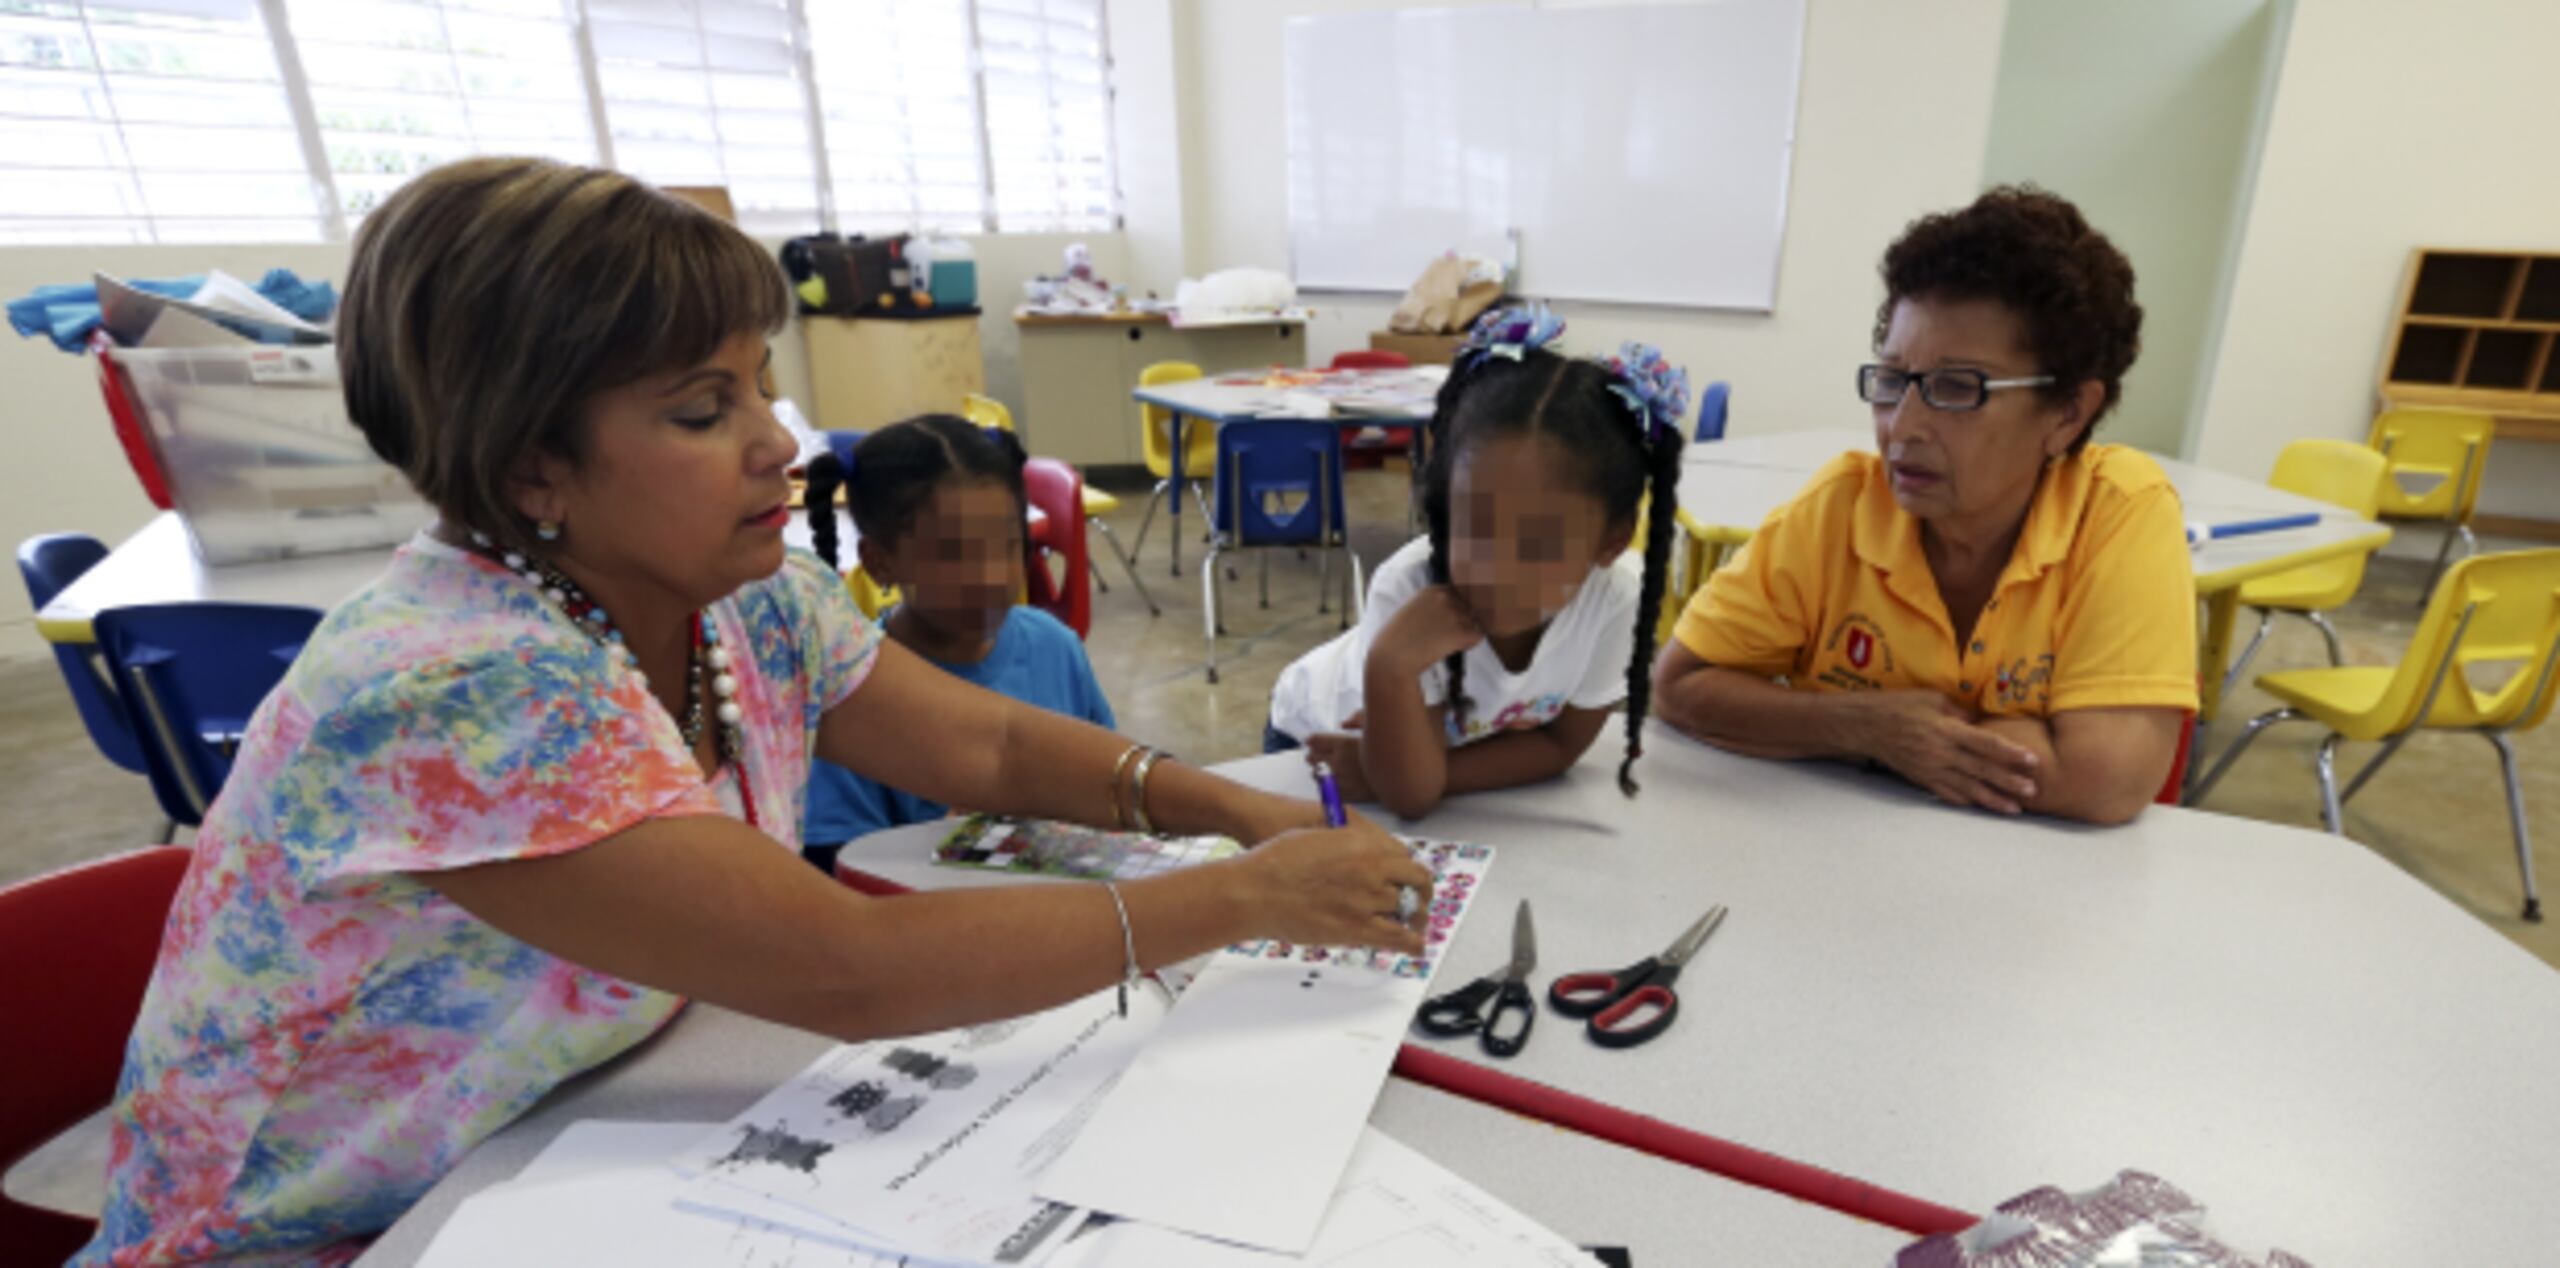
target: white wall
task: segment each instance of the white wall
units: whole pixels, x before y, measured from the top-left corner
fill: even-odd
[[[113,437],[90,358],[58,353],[46,339],[0,339],[0,450],[10,456],[0,467],[0,544],[11,550],[29,535],[61,531],[86,532],[113,544],[140,527],[153,513]],[[252,281],[270,267],[290,267],[307,280],[343,281],[349,255],[346,244],[11,248],[0,250],[0,296],[15,298],[43,284],[84,281],[96,270],[130,278],[184,276],[219,267]],[[1057,272],[1067,243],[1087,241],[1106,276],[1126,268],[1126,242],[1115,234],[987,236],[973,237],[983,308],[980,328],[989,392],[1020,412],[1023,407],[1012,307],[1030,276]],[[26,593],[15,583],[0,587],[0,655],[37,650]],[[811,395],[804,347],[795,326],[774,340],[775,371],[780,389],[806,406]]]
[[[1867,355],[1879,288],[1874,269],[1884,247],[1915,215],[1968,202],[1978,191],[2005,6],[2002,0],[1810,0],[1798,125],[1776,311],[1762,315],[1574,303],[1557,306],[1572,322],[1568,345],[1592,351],[1632,338],[1656,342],[1698,379],[1733,383],[1733,433],[1865,424],[1851,389],[1853,369]],[[1447,0],[1278,0],[1250,3],[1185,0],[1178,14],[1176,58],[1185,68],[1186,259],[1191,273],[1241,265],[1287,267],[1283,36],[1286,20],[1299,15],[1405,7],[1456,8]],[[1317,295],[1308,351],[1319,362],[1383,327],[1394,296]]]
[[[2034,182],[2070,198],[2134,262],[2145,319],[2141,355],[2126,379],[2123,400],[2103,427],[2104,438],[2174,455],[2183,447],[2226,275],[2225,256],[2235,254],[2262,83],[2280,31],[2279,0],[2147,0],[2139,4],[2019,4],[2009,9],[1984,170],[1985,183]]]
[[[2560,250],[2560,95],[2551,91],[2551,50],[2560,49],[2560,4],[2544,0],[2316,0],[2296,10],[2201,434],[2197,460],[2236,474],[2263,477],[2285,442],[2302,437],[2364,438],[2377,403],[2376,384],[2405,263],[2415,246]],[[2560,444],[2500,441],[2484,484],[2483,512],[2560,517]],[[2432,549],[2433,536],[2419,530],[2402,534]]]

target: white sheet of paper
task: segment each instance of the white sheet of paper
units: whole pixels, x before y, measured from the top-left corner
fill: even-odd
[[[566,1264],[611,1264],[621,1268],[921,1268],[899,1255],[860,1249],[745,1221],[679,1210],[674,1201],[684,1179],[660,1164],[643,1169],[611,1169],[548,1182],[510,1182],[476,1194],[459,1206],[419,1262],[419,1268],[553,1268]]]
[[[1441,879],[1430,916],[1429,959],[1269,944],[1240,947],[1211,958],[1090,1124],[1041,1180],[1038,1193],[1055,1201],[1225,1241],[1296,1255],[1310,1248],[1415,1011],[1429,994],[1431,976],[1492,859],[1489,847],[1416,842]]]
[[[1129,1017],[1118,1016],[1117,991],[1105,990],[1042,1014],[930,1035],[839,1046],[735,1119],[678,1152],[674,1165],[691,1176],[681,1203],[922,1255],[1028,1265],[1042,1261],[1081,1220],[1081,1213],[1035,1196],[1035,1179],[1058,1155],[1165,1017],[1165,1004],[1155,991],[1131,992]]]
[[[580,1120],[569,1125],[517,1174],[512,1184],[555,1183],[605,1172],[630,1171],[669,1172],[668,1159],[718,1127],[716,1123],[607,1120]]]
[[[1146,1223],[1116,1222],[1072,1241],[1050,1268],[1281,1268],[1290,1264],[1322,1268],[1594,1268],[1598,1261],[1571,1243],[1401,1143],[1372,1128],[1364,1131],[1341,1182],[1332,1196],[1315,1241],[1306,1254],[1291,1256],[1207,1240]]]

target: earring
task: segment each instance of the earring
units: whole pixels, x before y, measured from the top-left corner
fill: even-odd
[[[536,537],[545,542],[557,542],[562,534],[562,526],[559,522],[545,519],[537,521],[535,527]]]

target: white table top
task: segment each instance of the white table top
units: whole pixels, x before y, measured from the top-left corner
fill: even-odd
[[[209,567],[196,555],[176,512],[163,512],[45,606],[38,615],[39,634],[54,643],[94,642],[91,623],[97,611],[134,604],[218,601],[296,605],[327,611],[382,574],[394,550],[390,547]],[[840,537],[839,558],[850,567],[859,535],[850,515],[841,506],[834,511]],[[785,543],[805,550],[812,544],[805,514],[795,509],[784,528]],[[1028,521],[1036,530],[1047,518],[1036,506],[1028,511]]]
[[[1586,1243],[1629,1246],[1639,1265],[1815,1263],[1882,1267],[1908,1238],[1904,1234],[1639,1154],[1415,1084],[1390,1079],[1371,1122],[1567,1237]],[[565,1089],[476,1149],[375,1243],[359,1263],[386,1267],[414,1263],[464,1198],[515,1175],[570,1122],[591,1118],[723,1122],[816,1058],[828,1043],[818,1036],[696,1004],[649,1045]]]
[[[1452,801],[1426,824],[1429,834],[1503,847],[1448,961],[1446,984],[1462,984],[1507,958],[1510,910],[1532,896],[1539,942],[1536,989],[1569,970],[1619,967],[1660,949],[1713,902],[1733,913],[1680,980],[1685,1013],[1666,1037],[1633,1052],[1596,1049],[1565,1018],[1544,1013],[1523,1055],[1496,1068],[1932,1201],[1977,1211],[2044,1183],[2085,1188],[2129,1167],[2161,1174],[2211,1206],[2215,1228],[2257,1254],[2277,1244],[2323,1267],[2536,1263],[2548,1257],[2550,1189],[2560,1177],[2560,1082],[2547,1067],[2560,1046],[2560,977],[2364,848],[2320,833],[2159,806],[2128,828],[2101,830],[1943,809],[1895,781],[1821,763],[1769,763],[1722,754],[1655,727],[1632,804],[1616,791],[1614,732],[1563,782]],[[847,846],[848,863],[909,885],[973,884],[984,874],[927,865],[926,837],[882,834]],[[1308,788],[1302,761],[1286,753],[1220,768],[1249,783],[1296,794]],[[1489,1060],[1464,1041],[1434,1046],[1466,1060]]]
[[[381,574],[394,549],[390,547],[209,567],[196,554],[177,513],[164,511],[48,603],[38,614],[39,633],[50,641],[80,643],[95,641],[89,624],[96,613],[111,607],[141,604],[207,601],[267,603],[328,609]]]
[[[2192,566],[2203,590],[2316,560],[2374,539],[2388,540],[2390,529],[2331,504],[2174,459],[2151,455],[2178,491],[2187,519],[2219,523],[2309,512],[2322,516],[2317,525],[2207,542],[2192,551]],[[1693,446],[1685,452],[1679,494],[1682,508],[1702,525],[1747,534],[1798,494],[1812,473],[1845,450],[1873,451],[1873,434],[1854,430],[1820,430],[1747,437]]]
[[[1347,427],[1413,424],[1428,421],[1432,411],[1427,402],[1408,409],[1348,412],[1301,410],[1294,408],[1308,390],[1226,382],[1229,374],[1137,388],[1132,397],[1141,402],[1163,406],[1181,414],[1226,423],[1262,421],[1324,421]],[[1402,381],[1415,375],[1413,371],[1346,372],[1351,380]]]

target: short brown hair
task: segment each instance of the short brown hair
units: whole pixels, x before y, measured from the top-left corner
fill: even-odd
[[[2056,380],[2043,390],[2048,399],[2066,400],[2090,379],[2104,385],[2104,400],[2074,445],[2085,444],[2096,423],[2120,401],[2123,377],[2139,354],[2142,311],[2134,296],[2135,275],[2128,259],[2067,200],[2034,186],[1999,186],[1961,210],[1930,215],[1914,221],[1888,249],[1880,266],[1886,292],[1877,314],[1874,339],[1881,347],[1896,303],[1905,299],[1990,300],[2016,313],[2040,372]]]
[[[337,333],[348,413],[376,452],[399,469],[447,521],[524,549],[531,536],[508,496],[509,481],[527,457],[539,453],[576,460],[582,450],[582,406],[597,393],[655,373],[698,365],[737,335],[778,331],[790,311],[787,289],[776,260],[735,227],[621,173],[530,158],[474,158],[439,167],[404,185],[366,218],[357,236]]]

